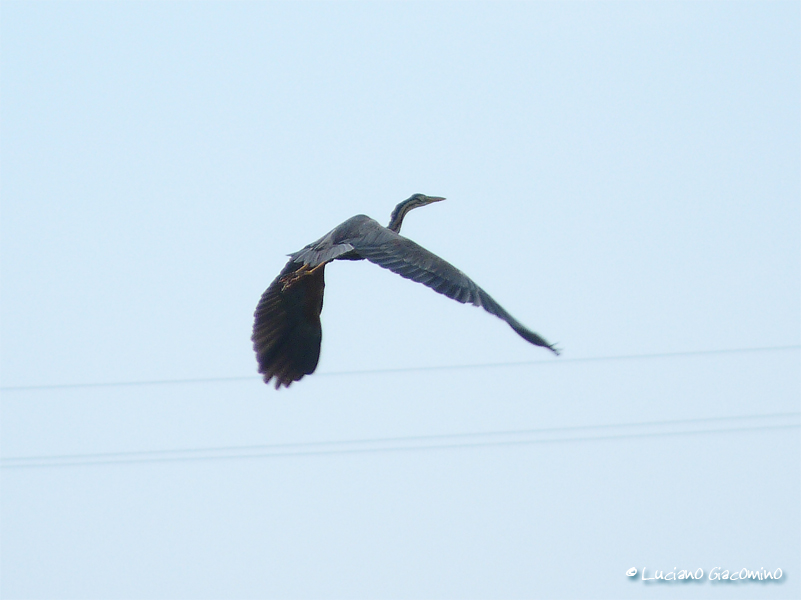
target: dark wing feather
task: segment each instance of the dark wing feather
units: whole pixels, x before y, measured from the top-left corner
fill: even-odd
[[[300,380],[304,375],[313,373],[318,363],[322,335],[320,315],[322,309],[324,285],[324,265],[310,275],[302,276],[284,289],[285,278],[292,275],[304,265],[291,259],[280,274],[263,294],[254,314],[255,319],[252,337],[253,344],[259,366],[259,372],[263,374],[266,383],[275,377],[277,390],[281,385],[288,387],[292,382]]]
[[[358,237],[361,230],[381,226],[376,222],[363,215],[357,215],[342,223],[323,237],[291,255],[288,263],[262,296],[254,314],[255,319],[252,338],[260,371],[266,383],[275,377],[277,388],[288,385],[315,371],[319,358],[322,335],[320,319],[323,302],[325,263],[335,259],[360,259],[352,252],[353,247],[349,242],[349,238]]]
[[[362,257],[405,278],[421,283],[436,291],[462,303],[469,303],[482,307],[488,312],[504,320],[522,337],[532,344],[545,347],[559,355],[559,350],[533,331],[529,330],[515,319],[488,294],[459,269],[414,242],[375,223],[381,230],[374,230],[358,239],[349,240],[355,252]]]

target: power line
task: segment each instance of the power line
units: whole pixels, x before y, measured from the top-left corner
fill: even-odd
[[[801,345],[796,345],[693,351],[672,352],[632,355],[624,355],[528,361],[472,364],[466,365],[444,365],[331,372],[325,372],[314,374],[317,378],[329,376],[352,376],[412,372],[456,370],[547,365],[559,365],[595,362],[637,360],[648,360],[670,358],[720,355],[729,354],[797,350],[801,349]],[[216,383],[258,380],[260,376],[254,375],[221,377],[160,380],[130,381],[14,386],[0,386],[0,391],[9,392],[107,387],[147,386]]]
[[[16,457],[0,460],[1,468],[53,467],[114,464],[178,462],[209,460],[356,454],[396,451],[420,451],[561,442],[580,442],[682,435],[743,432],[801,427],[801,412],[656,421],[635,423],[447,434],[352,440],[166,450]],[[749,425],[738,425],[736,421],[750,421]]]

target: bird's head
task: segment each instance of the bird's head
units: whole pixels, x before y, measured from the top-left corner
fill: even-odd
[[[444,200],[444,197],[431,196],[427,196],[423,194],[416,193],[396,206],[392,213],[388,229],[392,230],[399,234],[403,219],[408,212],[413,209],[419,207]]]
[[[440,201],[445,200],[445,197],[429,196],[419,193],[415,193],[406,200],[402,202],[399,206],[406,204],[408,204],[410,208],[415,208],[420,206],[424,206],[432,203]]]

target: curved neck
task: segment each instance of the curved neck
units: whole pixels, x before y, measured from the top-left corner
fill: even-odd
[[[387,228],[399,234],[405,216],[413,206],[411,200],[407,200],[402,202],[396,206],[391,215],[390,221]]]

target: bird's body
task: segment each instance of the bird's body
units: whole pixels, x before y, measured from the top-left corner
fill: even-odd
[[[524,327],[460,270],[408,239],[398,234],[404,217],[411,209],[445,199],[416,194],[397,206],[387,228],[365,215],[357,215],[347,220],[315,242],[292,254],[283,270],[264,293],[256,309],[252,339],[260,370],[266,383],[275,378],[277,387],[289,385],[314,371],[318,363],[322,333],[320,318],[323,301],[325,265],[334,260],[367,260],[407,278],[425,285],[461,303],[472,303],[503,319],[522,337],[533,344],[546,347],[558,354],[558,350],[538,335]]]

